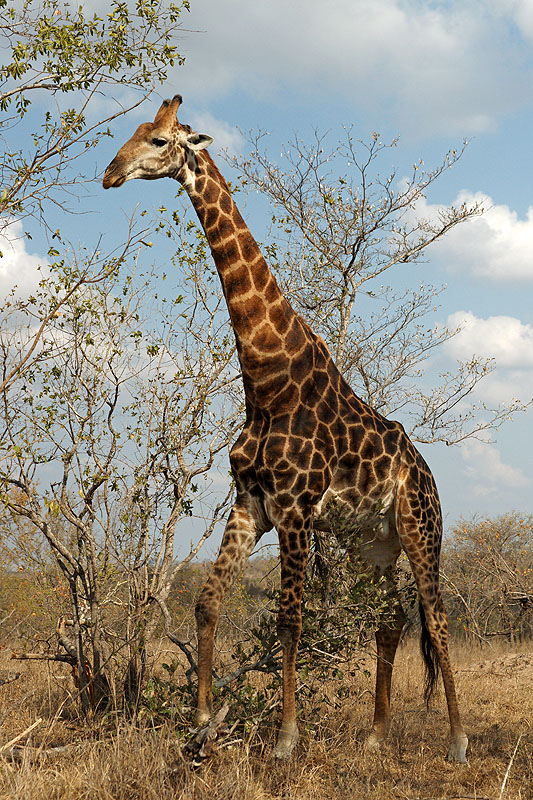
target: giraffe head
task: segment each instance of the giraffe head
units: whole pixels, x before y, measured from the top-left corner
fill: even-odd
[[[125,181],[135,178],[152,180],[164,177],[172,177],[184,182],[187,170],[195,171],[196,163],[196,152],[209,146],[213,140],[209,135],[192,132],[190,127],[179,123],[177,119],[177,111],[182,101],[181,95],[175,95],[172,100],[164,100],[152,123],[144,123],[139,126],[133,136],[126,142],[106,169],[103,181],[103,188],[120,187]]]

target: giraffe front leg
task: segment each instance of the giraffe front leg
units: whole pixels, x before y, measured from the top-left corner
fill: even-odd
[[[214,643],[214,638],[219,616],[221,597],[215,602],[214,596],[204,585],[204,590],[200,596],[196,609],[196,617],[198,636],[198,687],[196,721],[197,726],[202,725],[209,720],[212,710],[212,674]]]
[[[278,528],[280,543],[281,567],[281,596],[277,627],[278,636],[283,648],[283,687],[282,721],[274,753],[275,758],[285,760],[289,758],[298,740],[298,728],[296,720],[295,697],[296,664],[297,650],[302,628],[301,603],[304,577],[308,554],[310,529],[309,522],[294,514],[291,519],[284,521],[283,527]]]
[[[295,682],[297,649],[301,631],[301,609],[299,618],[280,611],[278,619],[278,636],[283,648],[282,675],[282,720],[274,752],[275,758],[285,760],[289,758],[299,738],[298,726],[296,720],[295,697]]]
[[[221,603],[225,592],[236,576],[243,568],[245,563],[252,551],[256,541],[263,531],[243,503],[237,502],[234,506],[228,520],[219,553],[211,573],[201,590],[195,610],[198,636],[198,690],[196,724],[201,725],[210,718],[212,709],[212,675],[214,639],[219,617]]]

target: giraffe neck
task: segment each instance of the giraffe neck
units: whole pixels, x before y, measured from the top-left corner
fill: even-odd
[[[234,332],[246,390],[253,392],[254,384],[261,383],[274,373],[280,377],[291,366],[287,340],[293,327],[301,325],[301,321],[285,298],[234,202],[226,182],[207,152],[197,153],[198,166],[194,173],[188,172],[186,179],[181,181],[188,193],[206,235],[221,282]]]

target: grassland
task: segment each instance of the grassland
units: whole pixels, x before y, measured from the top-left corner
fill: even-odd
[[[379,757],[366,754],[362,745],[371,720],[373,676],[356,669],[355,674],[313,689],[314,700],[320,698],[318,715],[307,701],[302,704],[300,720],[302,733],[295,755],[289,764],[277,764],[270,755],[277,721],[275,711],[259,725],[236,729],[223,732],[211,756],[195,768],[182,749],[187,736],[187,718],[179,714],[172,723],[125,723],[110,719],[90,725],[81,722],[68,698],[74,688],[68,667],[23,661],[20,667],[10,660],[7,648],[0,659],[0,674],[20,669],[19,679],[0,688],[0,749],[41,718],[42,722],[0,756],[0,800],[168,800],[272,800],[344,800],[355,798],[365,800],[430,800],[459,798],[501,800],[531,800],[533,793],[533,650],[526,648],[479,649],[463,646],[453,652],[464,723],[470,738],[469,766],[451,765],[445,760],[448,726],[442,691],[428,713],[422,702],[422,667],[415,641],[408,641],[399,651],[393,689],[393,722],[390,738]]]

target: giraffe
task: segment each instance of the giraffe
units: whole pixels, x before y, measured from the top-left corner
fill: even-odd
[[[244,386],[246,415],[243,429],[229,453],[237,496],[230,512],[216,562],[200,593],[195,611],[198,630],[198,674],[197,725],[207,721],[211,713],[214,638],[224,593],[247,560],[260,537],[275,526],[280,541],[281,593],[276,629],[282,646],[282,719],[273,755],[288,759],[298,739],[295,703],[295,664],[300,633],[302,589],[312,529],[330,529],[335,521],[331,508],[340,508],[360,529],[362,555],[378,576],[383,574],[396,601],[396,618],[376,631],[377,661],[373,726],[367,741],[368,750],[377,751],[390,726],[390,690],[395,653],[406,619],[393,582],[393,569],[402,548],[408,557],[418,589],[422,626],[422,650],[426,666],[426,699],[431,695],[440,668],[444,683],[451,730],[448,760],[465,763],[468,740],[461,725],[447,643],[447,618],[439,587],[439,559],[442,530],[440,503],[431,471],[398,422],[388,420],[357,397],[341,376],[323,340],[316,335],[286,300],[235,204],[227,184],[206,149],[214,140],[177,121],[181,95],[163,102],[152,123],[142,123],[105,170],[103,188],[120,187],[126,180],[172,177],[186,189],[205,232],[222,285],[235,337]]]

